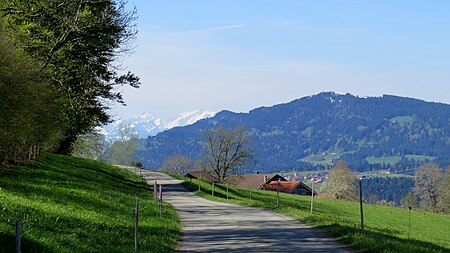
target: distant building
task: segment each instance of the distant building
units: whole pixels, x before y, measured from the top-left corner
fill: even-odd
[[[194,171],[186,174],[185,177],[196,179],[199,179],[207,181],[211,183],[217,183],[218,181],[216,177],[209,172],[207,171]]]
[[[234,176],[228,179],[227,182],[232,185],[238,186],[243,188],[254,189],[254,190],[259,189],[263,189],[263,185],[274,181],[277,182],[278,180],[283,181],[287,181],[286,179],[278,174],[262,174],[256,173],[258,174],[247,174]]]
[[[278,191],[284,193],[302,195],[311,195],[312,191],[310,187],[309,187],[303,183],[298,181],[272,181],[263,185],[263,190],[274,191]]]

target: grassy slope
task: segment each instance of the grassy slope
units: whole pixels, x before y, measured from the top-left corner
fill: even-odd
[[[198,191],[197,181],[195,180],[190,183],[186,180],[185,185],[198,194],[208,199],[264,208],[288,215],[308,224],[315,225],[329,232],[354,248],[360,250],[372,252],[450,252],[450,216],[447,215],[416,211],[411,211],[411,226],[410,239],[408,239],[408,231],[409,211],[406,209],[364,204],[365,234],[361,234],[360,223],[359,203],[330,199],[316,198],[313,216],[310,212],[310,197],[280,194],[280,206],[276,208],[276,192],[254,191],[229,187],[229,200],[226,199],[226,187],[222,185],[215,186],[215,197],[211,196],[211,186],[203,181],[202,186],[202,191]]]
[[[0,252],[14,252],[14,224],[16,220],[22,220],[23,232],[22,248],[24,252],[134,252],[134,213],[136,196],[140,197],[140,252],[170,252],[174,250],[180,235],[180,226],[174,209],[168,205],[164,206],[164,219],[159,219],[159,209],[152,199],[151,192],[142,179],[133,174],[109,165],[94,161],[57,155],[49,155],[45,158],[31,165],[9,170],[0,170]]]

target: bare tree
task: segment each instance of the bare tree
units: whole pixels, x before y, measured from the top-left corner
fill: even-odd
[[[174,155],[166,158],[162,165],[161,169],[166,172],[175,173],[183,176],[194,169],[195,167],[195,163],[189,158],[183,155]]]
[[[206,162],[205,167],[213,173],[221,183],[222,182],[227,179],[235,170],[237,168],[244,165],[252,159],[253,155],[250,145],[250,139],[247,130],[244,128],[239,126],[231,129],[221,128],[210,129],[204,132],[205,143],[204,141],[206,156]]]
[[[336,164],[334,168],[329,172],[328,178],[325,182],[322,192],[333,195],[338,199],[355,199],[356,197],[355,176],[350,170],[347,164],[343,160],[339,160]]]
[[[423,208],[436,212],[439,211],[438,205],[440,200],[439,184],[441,183],[441,173],[440,169],[438,165],[433,163],[427,163],[429,164],[424,164],[419,167],[416,173],[416,179],[415,184],[413,190],[414,194],[418,197],[419,201],[419,205]]]

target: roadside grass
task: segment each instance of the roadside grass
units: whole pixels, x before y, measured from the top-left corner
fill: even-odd
[[[140,198],[139,221],[139,252],[173,252],[180,237],[180,225],[176,212],[172,207],[164,202],[164,214],[162,220],[159,216],[159,206],[154,202],[152,193],[142,178],[129,172],[110,165],[95,161],[58,155],[49,154],[44,158],[32,164],[12,169],[0,169],[0,252],[14,252],[15,220],[21,220],[23,229],[22,234],[22,252],[134,252],[135,207],[136,197]]]
[[[243,205],[263,208],[289,216],[307,224],[318,227],[336,237],[356,250],[364,252],[450,252],[450,216],[446,215],[412,210],[411,212],[407,209],[374,205],[364,204],[364,219],[365,231],[361,231],[359,202],[356,202],[322,198],[314,198],[314,213],[310,215],[311,197],[286,194],[280,193],[280,206],[276,206],[276,192],[243,189],[229,186],[229,199],[227,199],[226,185],[215,184],[215,196],[211,196],[211,185],[206,182],[200,182],[202,190],[198,191],[198,180],[191,180],[185,179],[184,185],[190,190],[207,199]],[[409,217],[411,213],[411,228],[409,233]]]

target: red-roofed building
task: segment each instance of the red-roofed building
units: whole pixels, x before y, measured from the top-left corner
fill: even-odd
[[[209,172],[207,171],[194,171],[186,174],[185,177],[196,179],[199,179],[207,181],[211,183],[217,183],[218,181],[216,177]]]
[[[241,187],[255,190],[259,189],[263,189],[263,185],[271,182],[280,180],[281,181],[286,181],[286,179],[278,174],[262,174],[256,173],[258,174],[247,174],[234,176],[227,180],[228,184],[235,185]]]
[[[263,185],[262,189],[272,191],[277,191],[290,194],[305,195],[311,195],[312,191],[310,187],[309,187],[303,183],[298,181],[272,181]]]

